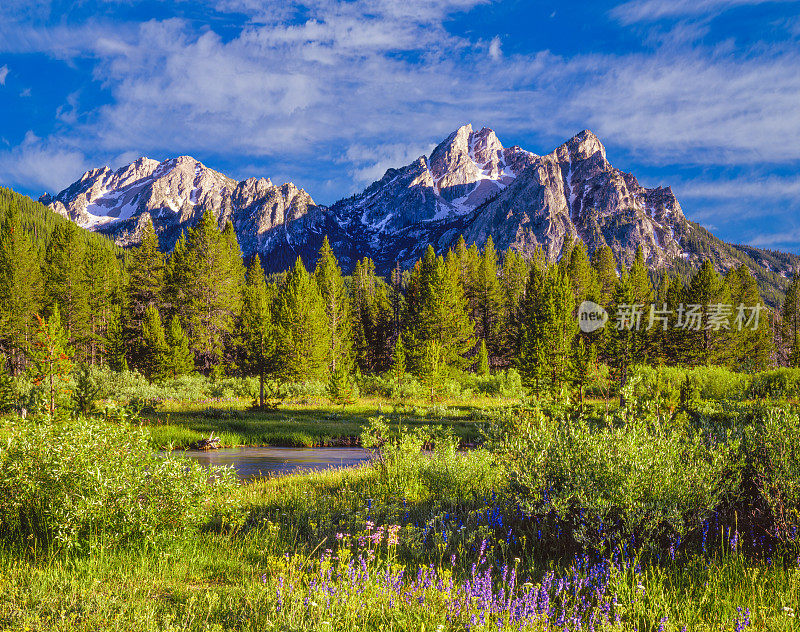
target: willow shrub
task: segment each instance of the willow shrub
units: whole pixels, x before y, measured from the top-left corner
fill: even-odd
[[[197,529],[214,515],[234,516],[227,500],[238,482],[230,469],[209,470],[184,458],[153,453],[147,430],[127,423],[112,423],[82,417],[49,423],[19,422],[9,431],[0,451],[0,538],[13,546],[36,549],[84,550],[98,546],[108,547],[131,542],[157,543],[164,537]]]
[[[796,411],[783,408],[773,407],[761,411],[760,422],[748,427],[747,438],[747,451],[748,463],[756,490],[770,510],[774,534],[784,541],[797,543],[800,533],[800,416]]]
[[[694,430],[686,426],[672,425],[653,416],[622,413],[620,417],[597,423],[583,418],[548,414],[535,407],[529,411],[519,411],[504,421],[500,439],[494,438],[494,447],[504,453],[514,486],[527,510],[536,515],[556,519],[580,545],[598,549],[615,546],[633,536],[640,543],[656,544],[665,536],[686,533],[707,517],[723,500],[736,494],[740,486],[742,467],[740,440],[733,432]]]

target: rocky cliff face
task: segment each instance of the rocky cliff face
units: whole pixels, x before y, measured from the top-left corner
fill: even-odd
[[[107,234],[122,246],[138,243],[143,223],[151,217],[165,249],[171,249],[185,227],[193,225],[207,208],[213,210],[221,227],[229,220],[234,224],[243,249],[250,253],[258,251],[267,234],[276,227],[297,219],[316,207],[310,196],[290,183],[275,187],[269,180],[252,178],[239,182],[209,168],[191,157],[183,156],[160,162],[144,157],[116,171],[104,167],[86,172],[81,179],[54,197],[43,195],[39,201],[85,228]]]
[[[186,156],[158,163],[145,157],[115,172],[107,168],[93,170],[55,197],[43,196],[40,201],[86,228],[106,233],[124,246],[138,241],[143,221],[151,217],[166,249],[171,249],[183,229],[197,221],[206,208],[214,210],[220,225],[231,219],[245,255],[259,253],[267,270],[287,269],[299,255],[312,264],[324,236],[328,236],[342,267],[347,271],[364,255],[373,258],[379,271],[385,274],[398,263],[404,268],[413,265],[430,243],[441,253],[454,246],[460,235],[480,246],[491,236],[498,250],[513,248],[528,256],[540,247],[551,260],[558,260],[566,237],[584,240],[590,253],[607,243],[621,262],[630,262],[640,246],[651,268],[693,266],[709,256],[722,272],[742,262],[773,277],[776,288],[790,271],[771,255],[772,266],[758,264],[760,256],[730,247],[687,220],[670,188],[643,188],[634,176],[614,168],[607,160],[605,148],[592,132],[585,130],[542,157],[516,146],[505,148],[492,130],[465,125],[451,134],[428,156],[422,156],[405,167],[388,170],[383,177],[360,193],[326,208],[315,205],[309,194],[289,183],[276,187],[267,179],[251,178],[238,183]]]

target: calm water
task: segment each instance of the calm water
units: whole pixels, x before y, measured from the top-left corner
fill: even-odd
[[[206,451],[198,450],[187,450],[182,453],[204,465],[232,465],[241,479],[250,479],[287,474],[303,470],[317,470],[353,466],[366,461],[369,457],[366,451],[360,448],[329,448],[239,447]]]

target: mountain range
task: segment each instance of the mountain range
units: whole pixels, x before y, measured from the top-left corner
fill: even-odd
[[[144,222],[151,218],[165,250],[170,251],[183,230],[195,223],[207,208],[213,211],[221,227],[230,219],[245,257],[258,253],[268,271],[285,270],[298,255],[312,263],[326,234],[345,272],[361,257],[370,256],[383,274],[398,264],[405,269],[413,265],[430,243],[440,253],[454,246],[460,236],[482,247],[490,235],[499,251],[512,248],[529,257],[540,246],[550,260],[557,260],[567,237],[583,240],[591,253],[604,244],[610,246],[620,264],[629,263],[640,246],[651,269],[671,269],[684,273],[709,257],[721,273],[743,263],[753,271],[768,302],[773,304],[800,263],[798,256],[725,243],[686,218],[670,187],[645,188],[633,175],[612,167],[600,139],[586,129],[544,156],[516,146],[504,147],[493,130],[464,125],[448,136],[430,153],[401,168],[387,170],[383,177],[358,194],[327,207],[315,203],[309,193],[289,182],[278,186],[264,178],[237,181],[211,169],[191,157],[183,156],[159,162],[144,157],[113,172],[109,167],[93,169],[55,196],[44,194],[39,201],[85,228],[108,235],[121,246],[138,243]]]

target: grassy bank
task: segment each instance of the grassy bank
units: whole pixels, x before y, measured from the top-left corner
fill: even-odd
[[[402,404],[381,398],[361,398],[356,403],[345,406],[331,404],[323,398],[316,398],[310,401],[281,403],[274,411],[254,411],[249,408],[250,402],[243,400],[196,402],[169,400],[160,403],[156,412],[145,412],[142,417],[158,447],[173,445],[178,448],[184,448],[212,433],[221,438],[223,445],[316,447],[321,446],[352,445],[357,442],[362,431],[372,417],[383,416],[394,426],[420,427],[435,426],[449,429],[465,443],[474,443],[480,439],[480,425],[498,410],[515,405],[516,400],[478,400],[468,403],[460,401],[444,401],[432,404],[423,400],[407,402]]]
[[[0,451],[0,628],[19,630],[499,630],[733,631],[798,629],[794,608],[800,600],[800,549],[798,545],[800,458],[792,447],[800,444],[800,416],[791,407],[735,407],[727,413],[672,411],[658,399],[639,398],[603,417],[598,409],[588,416],[565,402],[495,412],[486,422],[484,447],[460,452],[458,436],[419,422],[394,433],[386,415],[368,423],[361,441],[379,451],[379,458],[359,468],[289,476],[240,485],[220,471],[213,477],[178,460],[154,461],[149,437],[124,424],[78,419],[16,421]],[[436,435],[433,451],[420,450]]]

